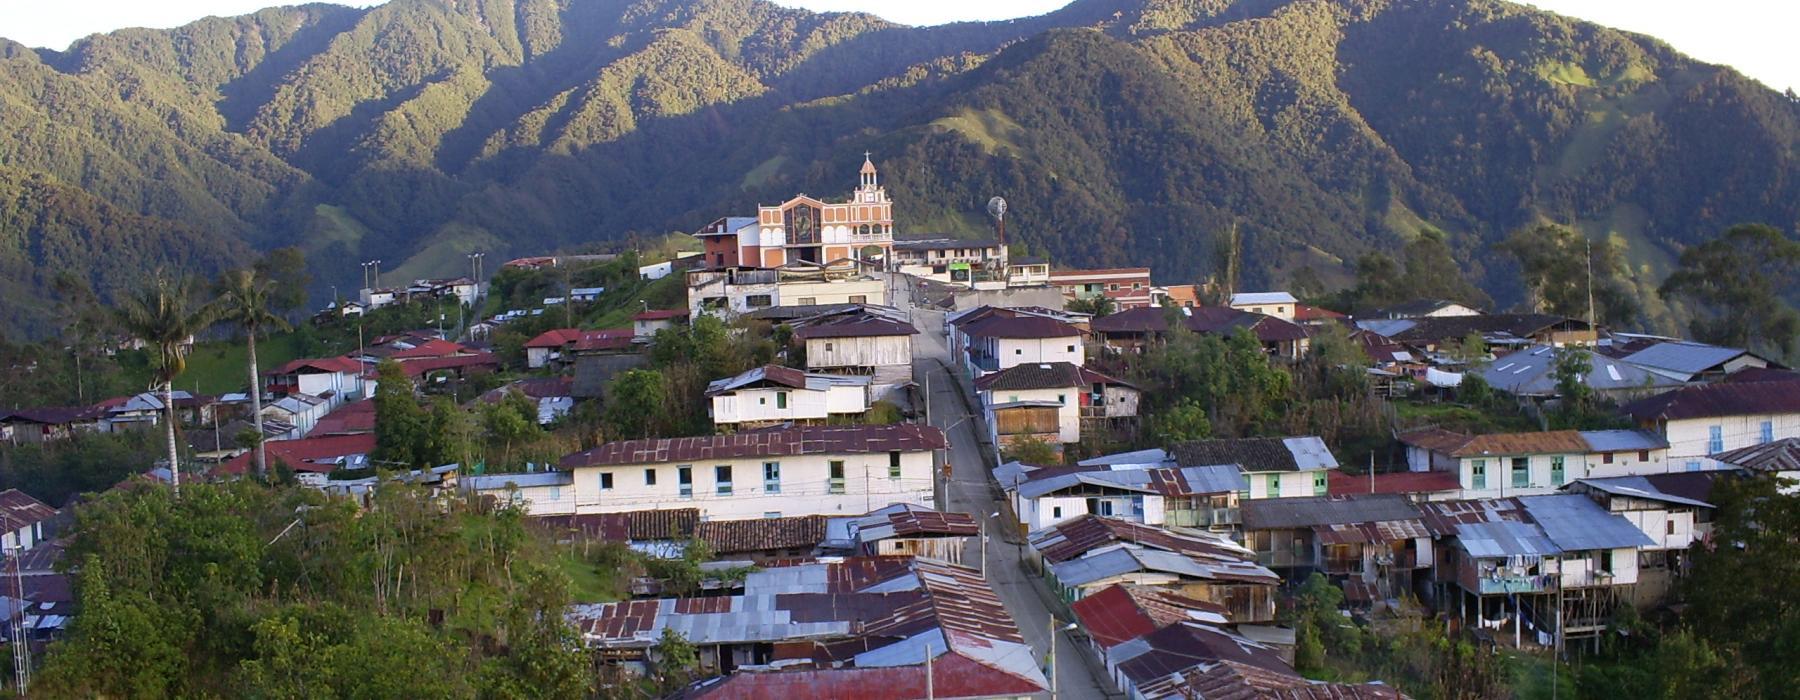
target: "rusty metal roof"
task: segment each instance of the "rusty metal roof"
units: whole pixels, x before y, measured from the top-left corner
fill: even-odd
[[[1529,522],[1522,504],[1515,498],[1494,499],[1484,499],[1428,502],[1419,504],[1421,519],[1434,536],[1456,535],[1458,525],[1467,524],[1499,522]]]
[[[1152,632],[1166,626],[1189,620],[1226,624],[1229,620],[1229,611],[1223,606],[1182,595],[1167,589],[1131,584],[1116,584],[1085,596],[1071,605],[1072,611],[1090,637],[1104,649]]]
[[[1461,446],[1450,451],[1453,456],[1551,454],[1579,454],[1588,452],[1589,445],[1580,432],[1572,430],[1490,434],[1473,436]]]
[[[17,489],[8,489],[0,492],[0,516],[4,516],[4,526],[7,531],[17,530],[49,519],[55,516],[57,511],[39,500]]]
[[[809,454],[840,454],[927,450],[945,447],[946,442],[939,428],[909,424],[889,425],[827,426],[806,426],[714,436],[628,440],[605,443],[595,448],[565,456],[560,462],[563,468],[692,462],[749,457],[786,456]]]
[[[710,545],[717,554],[730,554],[778,549],[812,548],[825,540],[825,515],[809,515],[803,516],[755,519],[704,521],[698,524],[696,537]]]

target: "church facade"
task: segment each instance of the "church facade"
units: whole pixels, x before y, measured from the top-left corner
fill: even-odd
[[[704,241],[707,266],[775,268],[795,263],[824,265],[847,259],[889,259],[894,239],[892,204],[884,187],[880,186],[877,168],[865,153],[859,184],[849,201],[828,203],[803,194],[776,206],[761,206],[756,217],[728,217],[714,222],[697,234]]]

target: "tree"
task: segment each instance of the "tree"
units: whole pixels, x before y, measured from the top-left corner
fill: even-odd
[[[1791,592],[1800,586],[1800,538],[1800,495],[1781,492],[1782,484],[1771,476],[1748,479],[1723,479],[1716,482],[1708,500],[1717,505],[1711,547],[1693,547],[1694,566],[1682,589],[1691,606],[1688,618],[1696,635],[1736,661],[1732,665],[1748,672],[1751,691],[1734,697],[1784,697],[1800,686],[1800,668],[1792,663],[1792,650],[1800,647],[1800,607],[1793,605]]]
[[[476,427],[470,414],[461,409],[448,397],[438,396],[432,402],[428,420],[425,466],[434,466],[454,463],[467,466],[471,464],[475,449]]]
[[[1556,381],[1559,396],[1567,409],[1575,411],[1584,411],[1589,407],[1593,394],[1592,388],[1586,383],[1587,377],[1593,370],[1591,353],[1586,349],[1572,344],[1555,349],[1552,374]]]
[[[1492,303],[1487,295],[1467,279],[1448,246],[1446,233],[1428,228],[1422,231],[1405,245],[1403,251],[1404,267],[1384,253],[1372,252],[1359,257],[1356,264],[1357,285],[1349,292],[1351,306],[1381,306],[1414,299],[1447,299],[1479,307],[1488,307]]]
[[[491,442],[498,442],[502,449],[500,462],[506,468],[510,468],[512,461],[512,450],[514,446],[525,442],[540,434],[542,430],[536,421],[537,409],[522,392],[508,391],[501,401],[485,405],[482,409],[480,422],[483,432]]]
[[[645,438],[660,434],[667,422],[670,394],[663,374],[653,369],[633,369],[619,374],[607,387],[605,420],[609,437],[616,439]]]
[[[312,279],[307,267],[304,253],[300,248],[290,246],[271,250],[255,263],[251,271],[256,278],[270,282],[271,286],[267,296],[269,307],[279,313],[286,314],[305,308],[308,297],[308,288]]]
[[[1727,229],[1720,237],[1682,252],[1676,268],[1661,284],[1658,292],[1666,299],[1684,301],[1697,308],[1689,329],[1698,340],[1740,348],[1775,348],[1785,356],[1794,353],[1796,336],[1800,334],[1800,315],[1788,300],[1796,289],[1796,279],[1800,279],[1800,244],[1779,230],[1763,224],[1741,224]]]
[[[1618,325],[1636,322],[1642,311],[1626,281],[1630,274],[1622,240],[1609,238],[1594,245],[1578,232],[1562,226],[1545,224],[1519,230],[1497,246],[1499,251],[1512,255],[1520,264],[1524,283],[1531,294],[1533,308],[1572,318],[1588,318],[1590,290],[1593,304],[1593,319],[1600,324]]]
[[[1303,671],[1317,671],[1323,669],[1327,656],[1336,655],[1350,657],[1360,652],[1362,645],[1361,631],[1354,623],[1340,614],[1339,610],[1344,600],[1344,592],[1316,571],[1298,588],[1288,602],[1285,619],[1296,630],[1296,667]]]
[[[687,684],[700,670],[697,648],[679,632],[667,626],[651,650],[657,683],[660,690],[666,693],[671,692]]]
[[[158,275],[149,285],[122,301],[116,310],[118,324],[126,333],[148,345],[153,352],[153,374],[161,391],[165,409],[167,447],[172,488],[179,495],[181,481],[176,436],[177,415],[173,398],[174,381],[185,369],[187,356],[195,336],[220,317],[220,309],[216,303],[199,301],[191,280]]]
[[[1206,439],[1212,436],[1211,424],[1204,406],[1190,398],[1182,400],[1157,414],[1151,424],[1151,438],[1158,444],[1168,445],[1177,442]]]
[[[376,445],[375,460],[418,467],[427,459],[427,415],[416,399],[412,382],[397,361],[386,359],[377,364],[377,386],[374,398],[376,421],[375,425]]]
[[[1011,441],[1006,448],[1006,454],[1011,459],[1028,464],[1039,465],[1050,465],[1059,464],[1061,460],[1055,446],[1043,439],[1035,437],[1025,437]]]
[[[253,413],[252,418],[257,434],[263,435],[263,423],[259,365],[257,355],[257,335],[266,330],[281,331],[290,329],[289,324],[273,310],[274,285],[272,281],[259,275],[256,270],[240,270],[228,271],[221,279],[218,288],[222,319],[237,324],[245,333],[247,347],[249,382]],[[259,439],[255,446],[255,465],[257,477],[264,478],[268,477],[266,447]]]
[[[1095,318],[1099,318],[1109,315],[1115,311],[1115,305],[1112,299],[1102,294],[1089,297],[1076,298],[1065,302],[1065,308],[1071,312],[1090,314]]]

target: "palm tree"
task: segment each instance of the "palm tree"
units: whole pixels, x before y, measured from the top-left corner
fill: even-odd
[[[253,268],[228,271],[221,279],[219,285],[219,312],[222,320],[234,323],[243,329],[247,335],[248,366],[254,423],[257,437],[255,464],[258,476],[267,479],[266,448],[262,441],[263,423],[259,366],[256,347],[257,334],[263,330],[284,331],[291,328],[285,319],[272,310],[273,281],[260,275]]]
[[[173,398],[173,382],[185,369],[186,358],[191,338],[218,319],[218,306],[212,302],[198,302],[191,280],[159,275],[149,285],[122,301],[116,310],[119,325],[127,334],[147,344],[155,353],[154,375],[166,409],[167,445],[172,485],[176,494],[180,493],[180,476],[176,437],[176,413]]]

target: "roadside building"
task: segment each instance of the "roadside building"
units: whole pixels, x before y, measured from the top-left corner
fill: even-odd
[[[1105,269],[1071,270],[1053,270],[1049,276],[1049,283],[1061,290],[1068,300],[1102,297],[1109,299],[1118,311],[1151,306],[1151,272],[1149,268],[1110,268]]]
[[[892,389],[913,382],[912,336],[919,333],[901,313],[887,307],[857,307],[843,311],[798,319],[788,323],[794,329],[793,338],[804,345],[806,370],[841,375],[865,376],[870,378],[870,400],[882,400]]]
[[[1048,581],[1064,600],[1072,603],[1118,583],[1159,587],[1224,608],[1230,620],[1241,623],[1268,622],[1275,620],[1275,593],[1282,580],[1272,571],[1256,562],[1253,552],[1222,536],[1192,532],[1179,532],[1114,518],[1085,516],[1031,533],[1030,544]]]
[[[1347,599],[1362,605],[1410,593],[1418,582],[1420,571],[1431,569],[1435,560],[1431,534],[1423,522],[1420,507],[1397,493],[1360,496],[1333,496],[1247,501],[1243,507],[1245,543],[1256,555],[1258,562],[1280,572],[1290,580],[1301,580],[1315,571],[1343,583]]]
[[[1237,293],[1231,295],[1227,305],[1234,309],[1279,318],[1286,321],[1295,321],[1299,302],[1293,295],[1286,292],[1269,292]]]
[[[1037,468],[1015,462],[996,468],[995,476],[1012,501],[1013,509],[1026,531],[1041,529],[1092,514],[1152,524],[1231,532],[1239,521],[1239,496],[1248,484],[1235,464],[1187,467],[1120,468],[1092,466]]]

